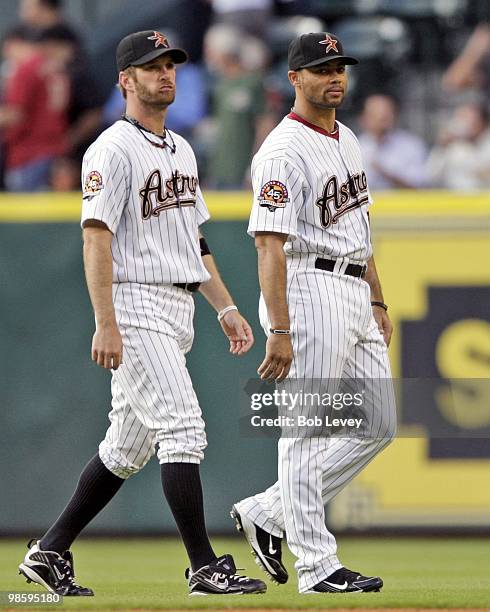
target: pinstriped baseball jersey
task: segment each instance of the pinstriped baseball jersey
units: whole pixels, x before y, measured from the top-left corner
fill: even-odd
[[[198,238],[198,226],[210,218],[199,185],[195,156],[189,144],[179,135],[170,133],[175,145],[175,154],[169,146],[162,148],[149,144],[147,138],[161,146],[161,139],[148,132],[144,134],[129,122],[121,120],[103,132],[87,151],[84,157],[82,171],[83,202],[82,211],[82,226],[87,219],[103,221],[114,235],[112,246],[114,266],[114,282],[140,283],[145,285],[202,282],[210,278],[202,262]]]
[[[291,112],[271,133],[253,159],[252,172],[254,199],[248,231],[252,236],[258,231],[270,231],[290,235],[284,249],[288,255],[308,253],[329,258],[345,258],[351,261],[364,263],[372,254],[369,223],[367,212],[372,200],[368,188],[358,140],[349,128],[338,121],[335,137]]]

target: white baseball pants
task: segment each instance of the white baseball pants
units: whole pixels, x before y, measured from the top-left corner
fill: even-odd
[[[371,380],[370,405],[364,406],[364,414],[369,423],[369,434],[364,437],[327,437],[281,438],[278,445],[278,481],[264,492],[238,502],[238,509],[261,528],[281,538],[285,532],[289,547],[297,558],[296,567],[300,592],[307,591],[342,566],[337,556],[336,540],[325,525],[324,506],[344,487],[393,439],[396,429],[396,418],[394,394],[391,382],[391,374],[386,345],[374,319],[370,302],[370,288],[366,282],[350,276],[321,271],[305,265],[288,271],[288,297],[294,357],[289,379],[304,380],[305,384],[314,379],[326,381],[336,379],[361,379],[369,388]],[[262,324],[267,333],[270,327],[264,301],[261,297],[259,312]],[[376,379],[383,380],[385,384],[376,385]]]
[[[155,287],[123,283],[114,286],[114,299],[117,317],[123,339],[123,364],[112,373],[112,409],[109,414],[110,426],[98,449],[101,459],[108,469],[121,478],[126,478],[143,468],[159,446],[157,454],[160,463],[171,462],[200,463],[206,444],[204,423],[199,405],[186,364],[185,355],[192,347],[194,303],[192,295],[185,290],[168,285]]]

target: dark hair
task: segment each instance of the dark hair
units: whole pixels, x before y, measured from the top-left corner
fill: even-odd
[[[63,0],[40,0],[40,3],[46,7],[54,10],[58,10],[62,8],[63,2]]]
[[[73,31],[68,27],[62,24],[60,24],[42,30],[38,32],[37,38],[37,42],[54,41],[75,43],[77,42],[77,38]]]
[[[35,30],[28,26],[24,25],[17,25],[6,32],[3,37],[2,43],[13,40],[29,41],[34,42],[37,38],[37,34]]]

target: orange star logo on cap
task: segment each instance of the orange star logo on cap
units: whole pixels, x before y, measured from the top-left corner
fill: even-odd
[[[167,38],[162,34],[160,32],[154,31],[153,36],[148,37],[148,40],[154,40],[155,42],[155,47],[163,46],[167,48],[169,47],[169,44]]]
[[[326,35],[326,36],[325,40],[319,41],[319,45],[320,44],[326,45],[326,53],[328,54],[331,49],[332,51],[332,48],[335,52],[339,52],[337,47],[338,41],[330,36],[331,35]]]

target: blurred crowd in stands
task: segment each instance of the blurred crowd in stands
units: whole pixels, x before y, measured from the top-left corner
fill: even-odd
[[[298,34],[311,31],[331,31],[340,36],[348,53],[361,56],[362,66],[351,71],[351,93],[339,116],[359,135],[371,190],[437,188],[461,190],[482,190],[490,188],[490,25],[484,14],[471,24],[460,15],[462,28],[455,22],[448,28],[447,39],[462,31],[454,44],[440,48],[446,39],[431,40],[430,18],[418,21],[414,6],[422,4],[417,0],[374,0],[363,4],[412,6],[412,14],[392,16],[387,10],[329,20],[327,7],[339,4],[336,0],[195,0],[196,20],[200,19],[199,10],[210,17],[203,21],[202,51],[177,70],[177,97],[168,114],[167,126],[190,140],[197,154],[203,186],[218,189],[240,189],[249,186],[250,157],[293,104],[293,91],[287,80],[287,42]],[[13,192],[50,190],[57,191],[78,190],[81,159],[89,143],[124,112],[124,100],[115,84],[107,96],[94,78],[93,60],[79,31],[65,18],[63,0],[18,0],[18,23],[4,34],[0,70],[0,108],[1,188]],[[175,46],[182,44],[183,32],[155,22]],[[437,22],[433,32],[444,32],[444,14],[431,17]],[[469,3],[473,0],[445,0],[446,4]],[[315,6],[327,8],[320,16],[311,9]],[[437,4],[437,0],[425,0],[425,5]]]

